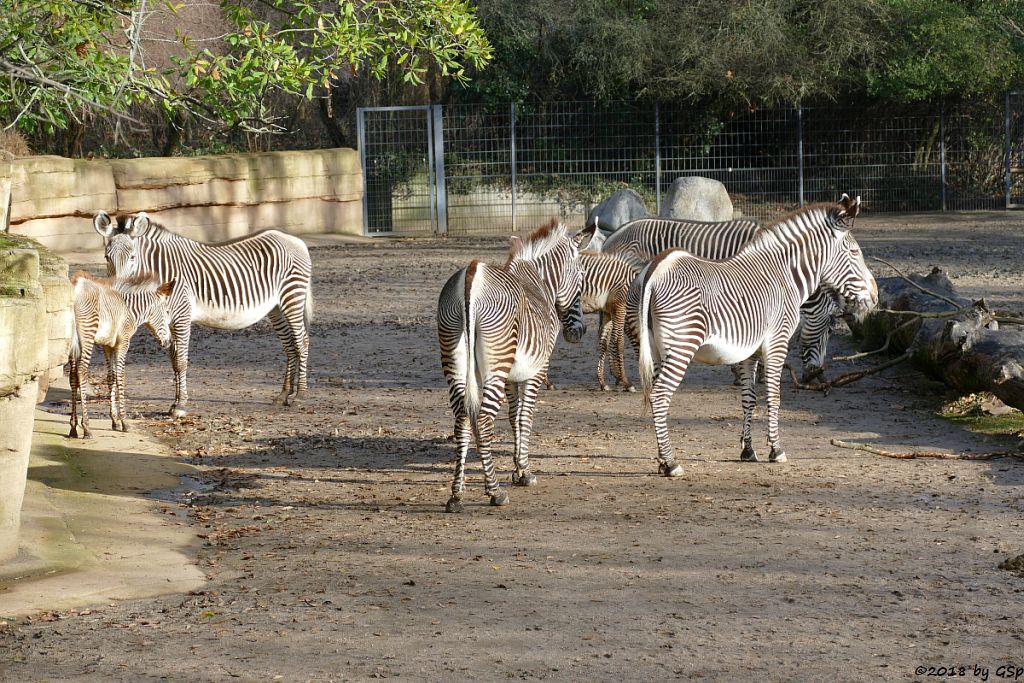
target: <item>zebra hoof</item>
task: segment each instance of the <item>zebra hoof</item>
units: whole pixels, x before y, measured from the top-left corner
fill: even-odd
[[[512,477],[512,484],[516,486],[527,487],[533,486],[537,484],[537,477],[531,473],[527,472],[520,474],[513,472]]]
[[[174,403],[168,411],[168,415],[173,418],[181,418],[187,416],[187,411],[183,408]]]
[[[120,425],[120,431],[126,433],[130,431],[129,425],[126,421],[122,421]]]
[[[683,475],[683,468],[679,463],[675,462],[659,463],[659,473],[663,476],[670,478],[678,477]]]
[[[494,494],[490,495],[490,506],[505,506],[509,504],[509,496],[504,490],[500,490]]]
[[[743,448],[739,459],[743,462],[760,462],[755,451],[752,447],[748,446]]]
[[[601,384],[600,387],[602,391],[610,391],[610,387],[609,386],[605,384]]]
[[[453,497],[446,502],[445,511],[448,513],[462,513],[464,509],[461,499]]]
[[[775,463],[782,463],[787,462],[787,457],[785,452],[781,449],[777,451],[773,449],[771,453],[769,458],[770,462]]]
[[[76,427],[72,426],[68,435],[68,438],[78,438],[78,433]]]
[[[824,373],[824,368],[812,366],[811,367],[805,368],[801,376],[801,383],[807,384],[820,379]]]
[[[630,385],[625,386],[623,390],[626,392],[631,393],[636,393],[636,387],[630,384]]]
[[[83,426],[82,433],[82,439],[91,438],[91,432],[87,427]]]

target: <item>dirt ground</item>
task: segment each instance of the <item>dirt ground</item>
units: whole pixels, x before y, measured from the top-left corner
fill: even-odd
[[[473,451],[464,515],[445,515],[454,449],[433,320],[437,294],[448,275],[474,257],[502,261],[504,238],[466,240],[388,240],[349,246],[314,240],[316,316],[311,345],[311,398],[298,410],[271,407],[283,369],[283,354],[267,323],[234,334],[196,329],[190,372],[193,415],[175,424],[161,417],[173,395],[171,366],[148,335],[138,335],[129,362],[129,407],[142,413],[137,424],[163,437],[183,460],[210,470],[165,511],[184,511],[205,544],[196,562],[210,579],[202,591],[8,620],[0,629],[0,680],[18,681],[75,678],[106,680],[344,680],[397,677],[419,680],[651,680],[668,678],[802,680],[934,680],[944,666],[997,678],[1000,665],[1024,666],[1023,579],[997,565],[1024,552],[1024,461],[893,460],[830,446],[832,436],[902,450],[924,447],[976,453],[1015,447],[1014,443],[970,433],[935,416],[946,390],[904,366],[822,396],[784,384],[781,427],[790,462],[778,465],[738,463],[741,406],[728,369],[695,365],[674,400],[670,425],[686,476],[672,481],[656,476],[654,433],[636,394],[595,391],[595,323],[581,345],[558,344],[550,372],[557,389],[543,393],[531,447],[538,487],[511,490],[509,507],[489,508]],[[1019,213],[862,219],[857,231],[865,252],[919,273],[941,265],[964,293],[1011,312],[1024,311],[1024,218]],[[504,482],[510,470],[509,429],[501,420],[497,453]]]

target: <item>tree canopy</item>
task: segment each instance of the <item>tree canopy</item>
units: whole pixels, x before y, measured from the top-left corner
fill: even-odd
[[[428,68],[436,68],[443,76],[464,81],[467,67],[482,68],[491,57],[491,48],[467,0],[345,0],[328,3],[305,0],[224,0],[218,4],[226,21],[226,31],[215,40],[197,42],[181,28],[161,38],[176,45],[169,60],[161,69],[147,64],[140,37],[155,4],[142,0],[13,0],[0,17],[0,122],[30,131],[40,126],[57,130],[80,118],[83,111],[125,112],[133,102],[155,102],[171,112],[184,110],[201,117],[253,130],[266,130],[274,125],[265,107],[265,98],[276,91],[309,98],[345,73],[368,72],[380,78],[396,70],[407,83],[421,83]],[[165,4],[174,14],[188,9],[188,3],[166,0]]]

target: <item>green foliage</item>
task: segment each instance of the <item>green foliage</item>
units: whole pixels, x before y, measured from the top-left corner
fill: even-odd
[[[182,51],[173,60],[175,68],[160,73],[142,68],[138,56],[140,28],[147,17],[136,0],[17,0],[0,17],[0,123],[15,123],[28,132],[43,124],[50,130],[65,128],[84,111],[104,110],[124,113],[133,102],[158,102],[170,115],[183,109],[201,118],[252,132],[274,130],[268,115],[267,97],[276,92],[311,99],[339,78],[364,70],[381,79],[396,70],[407,83],[422,83],[429,70],[465,82],[467,65],[480,69],[491,58],[491,49],[467,0],[347,0],[336,4],[298,0],[221,1],[220,8],[232,27],[223,38],[223,48],[199,47],[180,30],[175,37]],[[165,0],[172,13],[185,6]]]
[[[999,92],[1024,81],[1024,4],[1016,0],[885,0],[889,21],[884,24],[885,48],[875,68],[868,72],[868,84],[871,94],[894,99],[908,101],[944,96],[968,97]]]

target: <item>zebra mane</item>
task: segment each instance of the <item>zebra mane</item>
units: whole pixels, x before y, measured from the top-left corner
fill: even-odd
[[[836,204],[826,202],[806,206],[791,212],[782,217],[762,226],[753,234],[746,247],[741,251],[746,251],[750,248],[759,248],[773,244],[794,244],[804,241],[821,223],[813,214],[824,214],[823,218],[830,222],[838,222],[838,220],[828,220],[834,218],[833,214],[838,214],[840,209]],[[807,220],[795,220],[805,216]]]
[[[552,220],[534,232],[523,241],[518,253],[512,255],[524,260],[532,261],[539,259],[554,249],[561,240],[567,237],[567,227],[556,219]]]
[[[70,281],[74,285],[80,280],[86,280],[99,286],[112,289],[125,294],[156,292],[162,283],[157,274],[148,271],[125,277],[96,277],[85,271],[78,271],[71,276]]]

